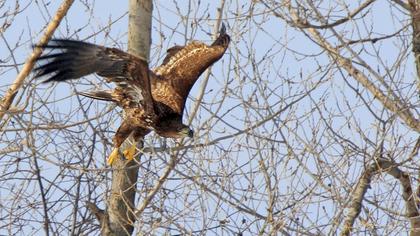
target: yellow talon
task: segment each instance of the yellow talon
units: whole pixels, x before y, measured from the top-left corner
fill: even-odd
[[[118,156],[118,148],[114,148],[112,152],[108,158],[107,163],[107,164],[111,166],[114,161]]]
[[[136,144],[132,144],[130,147],[123,151],[123,153],[125,157],[128,161],[128,162],[134,159],[134,156],[136,152]]]

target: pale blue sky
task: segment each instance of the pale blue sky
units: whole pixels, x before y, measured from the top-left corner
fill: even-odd
[[[198,114],[192,125],[200,136],[188,143],[205,143],[249,127],[280,109],[319,80],[321,84],[308,98],[252,131],[252,135],[243,135],[234,140],[228,139],[209,147],[190,151],[184,164],[178,166],[179,170],[189,174],[232,174],[230,185],[238,189],[251,189],[245,195],[250,201],[241,196],[241,203],[250,205],[261,214],[266,214],[267,203],[263,185],[263,176],[258,174],[261,151],[265,155],[272,156],[271,148],[280,150],[278,159],[272,159],[281,163],[275,171],[277,183],[285,205],[279,204],[278,208],[287,207],[287,196],[302,197],[298,192],[304,192],[313,187],[317,181],[307,172],[311,171],[316,175],[331,175],[321,179],[326,184],[347,187],[335,189],[343,195],[357,179],[363,166],[360,154],[353,158],[360,160],[347,165],[340,156],[343,151],[338,144],[328,144],[324,150],[319,150],[319,156],[308,154],[303,151],[306,147],[302,142],[318,141],[323,144],[327,142],[322,138],[328,133],[324,127],[313,133],[313,128],[319,126],[320,117],[328,112],[338,114],[331,126],[354,143],[373,153],[375,145],[381,137],[377,130],[375,118],[365,109],[364,104],[344,81],[357,88],[363,89],[344,72],[342,77],[328,57],[315,43],[277,18],[263,14],[255,15],[250,21],[247,14],[250,1],[227,1],[223,15],[224,20],[232,37],[230,49],[220,62],[215,64],[206,93]],[[155,1],[151,58],[152,65],[159,65],[167,48],[176,44],[181,45],[192,39],[210,42],[218,1],[182,1]],[[77,0],[53,37],[59,38],[78,38],[94,43],[127,49],[127,1],[98,1],[88,1],[89,7]],[[31,85],[37,85],[36,94],[29,94],[47,101],[47,108],[40,106],[34,120],[42,124],[42,115],[58,123],[63,119],[69,119],[71,123],[87,120],[81,112],[74,112],[79,103],[72,89],[85,90],[95,85],[106,86],[93,77],[75,82],[76,87],[66,83],[55,86],[39,85],[39,81],[32,81]],[[411,37],[399,37],[355,49],[369,65],[383,75],[410,83],[415,75],[411,54],[401,52]],[[31,50],[31,44],[37,42],[46,24],[54,13],[60,1],[49,1],[46,8],[31,1],[19,1],[21,7],[31,4],[15,18],[10,28],[4,33],[4,37],[12,48],[17,41],[24,45],[17,48],[14,54],[16,62],[21,65]],[[43,134],[63,143],[44,146],[45,139],[37,143],[39,150],[50,154],[45,158],[52,161],[74,164],[78,136],[87,142],[80,152],[88,152],[91,146],[95,148],[94,153],[95,159],[88,168],[102,168],[111,145],[92,140],[92,128],[86,125],[71,127],[69,134],[46,130]],[[357,20],[358,30],[353,30],[353,22],[337,28],[348,38],[355,39],[368,34],[371,25],[374,32],[370,37],[380,37],[393,32],[408,23],[408,17],[394,8],[390,8],[387,1],[376,1],[366,20],[367,27]],[[329,218],[338,212],[339,205],[322,195],[327,193],[322,192],[316,197],[308,199],[309,203],[301,208],[286,208],[285,213],[301,220],[301,225],[310,225],[312,221],[326,224],[325,228],[312,229],[312,233],[329,232]],[[215,209],[217,199],[210,195],[207,207],[215,224],[220,220],[228,218],[231,224],[244,229],[249,236],[261,226],[261,222],[246,214],[240,213],[227,204],[222,204],[223,209]],[[109,139],[120,123],[120,109],[104,112],[111,107],[103,102],[82,101],[90,119],[98,112],[105,114],[92,121],[97,131],[111,123],[111,130],[102,131]],[[5,61],[1,67],[0,94],[4,92],[16,76],[17,68],[4,66],[13,64],[4,39],[0,39],[0,60]],[[398,125],[385,140],[385,147],[391,146],[394,138],[403,138],[400,150],[405,155],[404,147],[419,135]],[[52,182],[59,172],[77,175],[77,171],[66,170],[43,159],[41,163],[44,177]],[[289,150],[279,142],[284,139],[279,135],[279,126],[295,150],[302,156],[302,160],[283,160]],[[1,136],[8,144],[0,144],[0,149],[16,140],[16,144],[25,138],[25,133],[7,132]],[[104,199],[103,191],[110,184],[99,178],[94,196],[83,196],[83,201],[96,197]],[[9,188],[0,189],[0,201],[8,203],[7,193],[24,182],[10,181],[5,183]],[[415,88],[401,86],[401,95],[418,105]],[[25,186],[28,202],[40,200],[29,198],[38,194],[35,182]],[[375,100],[372,104],[374,111],[387,120],[390,114]],[[187,115],[197,95],[200,79],[190,94],[187,106]],[[346,184],[331,176],[335,171],[349,173]],[[23,229],[42,235],[42,224],[35,223]],[[395,70],[391,66],[400,55],[405,55],[402,70]],[[375,188],[369,191],[371,197],[386,194],[388,189]],[[162,140],[154,136],[146,141],[148,146],[160,146]],[[199,230],[202,223],[198,221],[186,223],[189,230]],[[195,203],[191,196],[182,196],[186,199],[174,200],[175,204]],[[59,186],[64,189],[75,189],[70,177]],[[167,188],[178,187],[186,182],[175,179],[167,183]],[[191,185],[182,190],[207,195],[196,186]],[[51,199],[62,197],[61,188],[52,188]],[[66,222],[69,212],[55,215],[53,220]],[[322,104],[322,112],[310,114],[315,104]],[[30,212],[31,217],[39,218],[42,213],[38,208]],[[70,207],[72,201],[69,196],[68,201],[53,209]],[[357,121],[366,137],[356,132],[354,127]],[[264,146],[261,140],[274,140],[273,147]],[[329,164],[328,173],[320,167],[320,160]],[[14,8],[14,1],[6,1],[6,6],[2,10]],[[231,96],[222,101],[225,86]],[[229,235],[229,230],[214,230],[213,234],[222,233]],[[255,12],[260,14],[265,10],[257,4]],[[16,155],[24,158],[29,158],[26,151]],[[372,96],[363,90],[364,98],[370,100]],[[198,25],[193,23],[196,18],[203,19]],[[259,63],[257,67],[253,67],[251,58]],[[288,220],[289,227],[300,227]],[[384,69],[389,67],[393,70],[387,75]],[[329,67],[334,68],[329,71],[316,69]],[[108,28],[107,24],[123,17]],[[160,161],[154,168],[164,168]],[[379,56],[383,61],[378,60],[375,50],[379,50]],[[83,186],[81,191],[88,192],[87,187]],[[191,3],[191,14],[186,8]],[[336,2],[325,2],[325,7]],[[242,219],[247,219],[247,224],[241,224]],[[405,30],[401,35],[408,35],[409,31]],[[1,25],[6,18],[0,18]],[[356,109],[349,110],[349,104]],[[216,110],[219,117],[213,117]],[[204,130],[210,127],[208,135]],[[306,138],[301,141],[296,136]],[[25,120],[29,115],[22,114]],[[177,15],[178,8],[182,16]],[[230,150],[228,156],[224,150]],[[75,163],[81,166],[87,163]],[[231,169],[226,166],[237,166]]]

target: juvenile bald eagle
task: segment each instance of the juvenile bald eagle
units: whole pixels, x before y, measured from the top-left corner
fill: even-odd
[[[114,149],[108,159],[110,165],[117,156],[121,145],[128,136],[132,134],[136,141],[148,134],[152,130],[161,136],[171,138],[193,137],[193,131],[186,125],[182,123],[182,116],[186,100],[190,90],[200,75],[211,65],[221,58],[229,45],[230,39],[222,23],[218,38],[209,46],[201,42],[193,41],[185,46],[176,46],[167,50],[167,55],[162,64],[153,70],[149,69],[147,60],[130,54],[115,48],[109,48],[75,40],[61,39],[55,39],[41,47],[51,49],[50,53],[39,58],[40,65],[35,69],[36,73],[35,77],[50,76],[43,82],[64,81],[79,78],[94,73],[105,78],[106,83],[115,82],[116,88],[112,90],[95,91],[80,93],[81,95],[97,99],[114,102],[125,110],[125,116],[113,139]],[[123,152],[125,157],[131,161],[135,152],[135,144]]]

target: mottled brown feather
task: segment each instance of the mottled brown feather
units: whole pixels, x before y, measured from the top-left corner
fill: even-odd
[[[177,45],[172,47],[167,50],[167,54],[162,63],[162,65],[163,65],[167,64],[170,60],[172,56],[173,56],[182,49],[185,47],[183,46],[179,46]]]
[[[172,107],[179,112],[182,112],[188,95],[192,87],[202,73],[211,65],[222,57],[227,48],[228,44],[224,45],[219,45],[209,46],[201,42],[193,41],[175,54],[171,56],[168,62],[158,67],[153,70],[159,77],[163,78],[163,81],[159,81],[155,88],[152,87],[153,94],[163,95],[162,100],[172,99],[173,101]],[[172,98],[168,98],[169,94]],[[173,96],[175,94],[178,96]]]
[[[186,99],[191,88],[202,73],[211,65],[222,57],[228,47],[230,40],[223,25],[220,35],[211,46],[195,41],[185,46],[175,46],[169,49],[162,65],[153,70],[149,70],[147,60],[129,54],[118,49],[105,47],[73,40],[53,40],[44,48],[50,48],[54,52],[62,50],[58,53],[38,58],[42,62],[48,61],[36,68],[37,73],[36,77],[47,75],[52,76],[46,81],[62,81],[79,78],[92,73],[96,73],[104,78],[108,82],[114,82],[117,86],[113,91],[98,91],[79,93],[82,95],[98,99],[115,102],[124,109],[124,120],[114,137],[114,145],[117,149],[127,137],[133,133],[138,138],[145,135],[152,130],[156,131],[161,136],[174,138],[185,137],[186,127],[189,137],[191,131],[188,127],[182,124],[182,115]]]

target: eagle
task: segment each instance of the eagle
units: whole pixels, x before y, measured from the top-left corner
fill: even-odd
[[[100,90],[78,93],[84,96],[96,99],[113,102],[124,110],[123,121],[113,137],[113,150],[108,159],[108,164],[111,165],[120,151],[120,146],[131,134],[136,142],[152,131],[165,138],[174,138],[193,137],[193,131],[189,126],[182,123],[182,118],[186,100],[192,87],[202,73],[210,66],[221,58],[227,49],[230,42],[230,37],[226,32],[225,24],[221,25],[217,39],[210,45],[197,41],[193,41],[184,46],[176,46],[169,48],[162,64],[154,69],[150,69],[148,61],[144,58],[133,55],[116,48],[111,48],[71,39],[52,39],[45,45],[39,46],[45,49],[50,49],[49,53],[41,56],[37,59],[38,65],[35,69],[35,78],[48,77],[42,82],[59,82],[76,79],[95,73],[109,83],[115,83],[115,89],[109,90]],[[132,146],[122,152],[127,160],[132,160],[136,149],[135,143]]]

